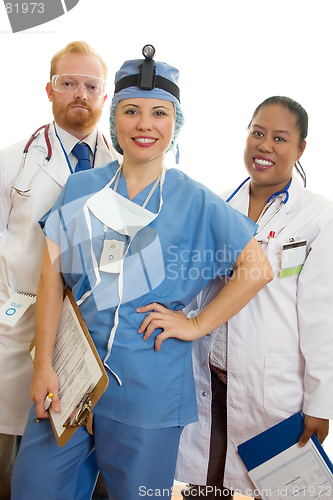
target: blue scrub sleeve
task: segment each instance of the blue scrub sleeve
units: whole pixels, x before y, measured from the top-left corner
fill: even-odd
[[[247,217],[233,208],[218,196],[209,192],[203,197],[204,201],[200,215],[197,213],[192,224],[196,225],[193,236],[194,240],[193,247],[199,249],[201,246],[203,252],[203,256],[206,261],[209,257],[215,261],[215,276],[230,274],[239,255],[250,240],[254,236],[257,229],[257,225]],[[193,205],[190,212],[193,218]],[[201,240],[205,240],[202,248]]]

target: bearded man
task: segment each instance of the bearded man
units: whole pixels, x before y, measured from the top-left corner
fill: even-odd
[[[52,106],[54,121],[36,133],[23,160],[23,153],[30,141],[26,139],[0,151],[0,306],[6,315],[9,310],[5,304],[20,297],[36,296],[45,241],[43,233],[37,221],[52,207],[69,175],[81,170],[103,166],[120,157],[97,129],[106,97],[106,86],[107,66],[99,55],[85,42],[73,42],[56,54],[51,61],[50,81],[46,84],[46,91]],[[34,304],[31,304],[16,324],[11,325],[10,312],[0,326],[0,403],[0,500],[10,499],[10,478],[18,439],[23,433],[32,401],[28,395],[34,368],[29,353],[29,346],[34,336]]]

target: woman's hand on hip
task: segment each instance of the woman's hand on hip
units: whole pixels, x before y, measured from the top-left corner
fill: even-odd
[[[165,339],[172,337],[187,341],[194,340],[202,336],[196,323],[195,318],[191,319],[186,317],[182,310],[172,311],[157,303],[152,303],[137,309],[137,313],[149,313],[145,318],[138,329],[138,333],[140,334],[144,333],[143,340],[147,340],[151,336],[155,329],[161,329],[164,331],[156,337],[155,344],[155,351],[159,350],[162,343]]]

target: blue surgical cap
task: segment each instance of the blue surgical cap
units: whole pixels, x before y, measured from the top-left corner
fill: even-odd
[[[132,98],[152,98],[166,100],[178,104],[179,100],[177,97],[168,91],[158,87],[158,81],[156,81],[155,87],[150,90],[146,90],[142,89],[137,86],[132,86],[124,88],[115,93],[112,100],[112,104],[117,103],[122,100]],[[179,71],[174,67],[166,63],[156,61],[155,63],[156,75],[168,81],[178,89],[178,85]],[[142,64],[142,60],[131,60],[125,61],[115,76],[115,85],[122,79],[131,75],[135,75],[139,74],[140,70],[139,66]]]

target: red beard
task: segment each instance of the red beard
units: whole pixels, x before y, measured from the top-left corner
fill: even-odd
[[[101,116],[102,110],[102,105],[98,108],[94,109],[83,101],[75,100],[64,107],[53,100],[52,106],[53,110],[53,114],[56,122],[61,127],[65,129],[76,129],[79,131],[83,131],[87,129],[95,128]],[[79,105],[87,109],[85,110],[77,108],[72,110],[73,105]]]

